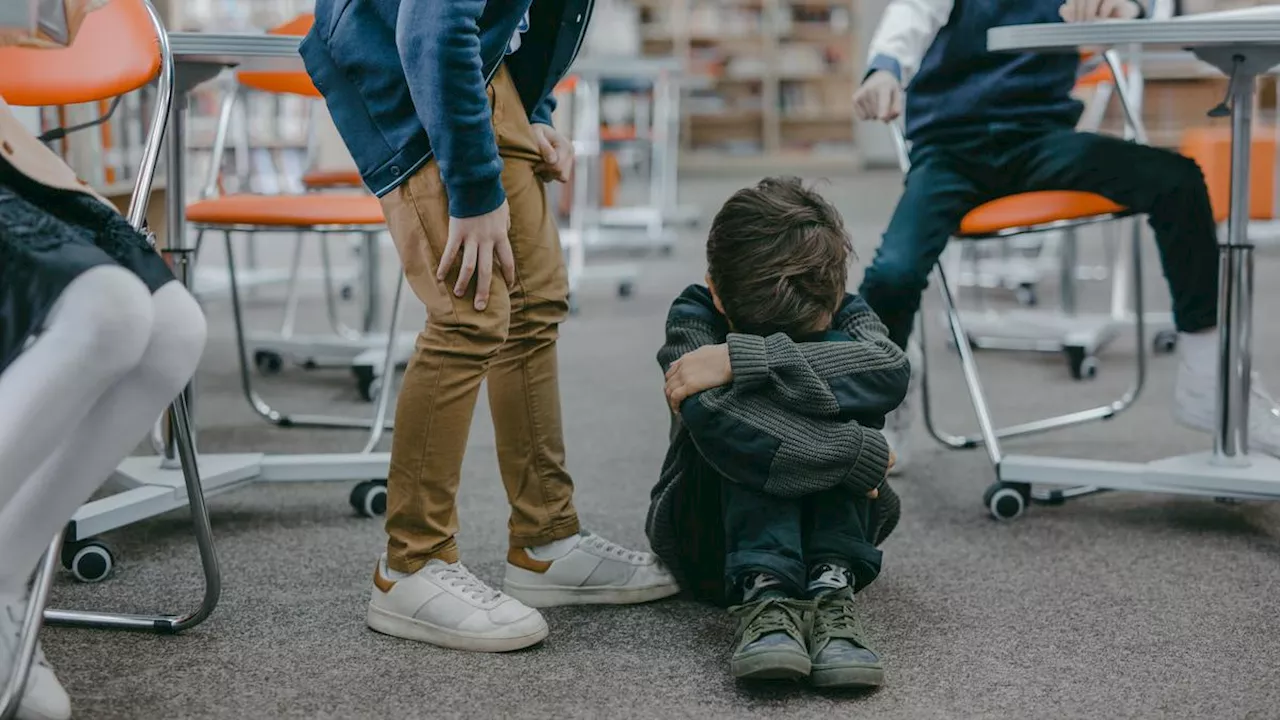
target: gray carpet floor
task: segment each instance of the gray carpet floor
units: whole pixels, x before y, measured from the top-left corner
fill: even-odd
[[[888,685],[875,693],[825,695],[800,687],[744,688],[726,674],[732,625],[724,614],[680,599],[624,609],[557,609],[546,612],[552,635],[540,649],[503,656],[461,654],[376,635],[362,623],[372,564],[384,538],[379,521],[357,517],[347,503],[349,484],[257,485],[215,497],[210,502],[226,586],[211,620],[179,637],[48,628],[44,643],[82,718],[664,718],[673,717],[1078,718],[1280,718],[1280,507],[1265,503],[1230,504],[1154,495],[1110,494],[1034,510],[1012,524],[991,521],[979,498],[994,477],[983,452],[942,450],[918,432],[911,468],[896,484],[905,505],[902,524],[886,545],[885,573],[860,599],[869,628],[888,665]],[[581,313],[565,325],[561,344],[563,408],[578,508],[587,526],[617,541],[641,547],[647,495],[664,455],[667,424],[654,357],[667,305],[680,288],[704,274],[699,231],[688,231],[671,257],[643,259],[635,297],[620,301],[606,283],[586,289]],[[186,514],[175,512],[109,535],[120,562],[113,578],[92,586],[59,577],[52,600],[59,607],[178,611],[195,603],[202,587]],[[238,393],[228,302],[215,296],[206,301],[213,335],[200,376],[200,441],[204,452],[255,450],[276,453],[359,450],[360,433],[275,429],[255,418]],[[996,418],[1008,422],[1091,405],[1119,394],[1130,381],[1134,354],[1127,339],[1104,353],[1100,376],[1089,384],[1071,381],[1060,358],[989,353],[980,356]],[[1205,448],[1209,439],[1174,427],[1168,402],[1176,359],[1153,358],[1144,402],[1114,421],[1009,444],[1022,451],[1109,459],[1146,459]],[[507,515],[486,402],[479,402],[459,498],[464,558],[481,577],[500,582]],[[833,179],[824,190],[844,211],[864,262],[870,257],[899,187],[895,173]],[[263,385],[268,398],[292,410],[367,413],[347,372],[291,369]],[[974,426],[953,355],[936,329],[931,335],[939,420],[956,429]],[[1280,261],[1264,253],[1260,258],[1256,368],[1280,383],[1280,328],[1267,313],[1280,296],[1269,282]],[[687,181],[680,194],[711,213],[728,193],[751,178]],[[278,292],[264,289],[252,304],[253,323],[267,328],[278,311]],[[1156,307],[1169,306],[1153,253],[1148,253],[1148,296]],[[263,257],[284,258],[288,248],[267,243]],[[306,319],[321,317],[312,294]]]

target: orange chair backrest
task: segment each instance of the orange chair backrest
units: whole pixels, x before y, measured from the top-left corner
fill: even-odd
[[[1180,153],[1197,162],[1204,174],[1216,222],[1224,222],[1227,218],[1230,204],[1231,148],[1231,128],[1227,126],[1191,127],[1184,132]],[[1249,217],[1254,220],[1269,220],[1277,217],[1274,198],[1276,163],[1276,130],[1274,126],[1262,125],[1254,127],[1251,150]]]
[[[87,16],[71,46],[54,49],[11,47],[0,48],[0,95],[12,106],[46,106],[76,104],[104,100],[135,90],[152,81],[160,72],[161,62],[158,38],[149,12],[142,0],[113,0]]]
[[[237,78],[241,85],[257,91],[276,94],[288,94],[320,99],[321,95],[305,71],[259,71],[245,70],[237,73]],[[268,31],[268,34],[302,37],[309,31],[314,22],[314,15],[307,13],[298,16],[292,20]]]

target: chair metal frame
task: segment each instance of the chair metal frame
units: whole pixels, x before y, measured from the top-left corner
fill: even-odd
[[[1112,418],[1132,406],[1142,392],[1146,378],[1147,351],[1142,279],[1141,222],[1133,213],[1109,213],[1104,215],[1052,222],[1030,227],[1013,227],[982,235],[955,238],[966,242],[1050,230],[1073,230],[1086,225],[1128,219],[1134,225],[1130,244],[1133,320],[1136,331],[1137,357],[1134,384],[1116,400],[1099,406],[1004,427],[995,427],[979,375],[970,335],[963,322],[942,263],[934,264],[945,319],[958,354],[966,386],[979,426],[977,435],[958,435],[942,430],[934,420],[930,395],[925,324],[918,314],[916,325],[920,338],[920,372],[922,412],[928,433],[947,449],[984,448],[998,478],[1002,455],[1000,440],[1045,432],[1061,428]],[[1070,498],[1100,492],[1098,488],[1085,486],[1033,493],[1030,485],[1004,483],[997,480],[984,494],[984,502],[995,517],[1009,520],[1020,515],[1030,502],[1058,503]],[[1119,55],[1109,50],[1104,56],[1115,77],[1116,96],[1120,99],[1126,122],[1137,141],[1146,144],[1147,137],[1140,118],[1130,102]],[[894,135],[903,172],[909,171],[908,149],[900,129],[894,125]]]
[[[390,392],[391,383],[386,381],[396,366],[398,339],[402,276],[397,287],[385,337],[357,333],[339,322],[334,298],[328,236],[336,234],[365,236],[365,249],[377,246],[377,236],[386,231],[385,225],[370,226],[341,224],[264,226],[256,224],[189,222],[196,231],[195,245],[198,253],[206,232],[220,232],[224,239],[243,396],[256,415],[274,426],[290,428],[366,429],[370,431],[369,447],[374,446],[384,430],[394,430],[394,422],[387,419],[383,395]],[[324,269],[325,290],[330,321],[336,334],[333,345],[340,352],[345,348],[344,360],[349,363],[371,350],[377,350],[383,361],[364,374],[353,364],[362,392],[377,405],[372,418],[287,413],[272,407],[256,389],[251,368],[249,341],[245,326],[233,237],[234,233],[292,232],[299,234],[295,241],[282,335],[291,334],[298,301],[297,284],[302,242],[307,234],[319,235]],[[219,197],[219,177],[235,107],[245,89],[238,81],[227,89],[221,106],[212,149],[209,172],[200,196],[203,201]],[[373,252],[365,252],[366,277],[371,297],[376,295],[377,259]],[[366,313],[366,326],[372,325],[372,316]],[[255,348],[255,366],[262,351]]]
[[[151,615],[45,608],[55,568],[65,538],[75,540],[75,520],[53,539],[35,573],[20,635],[19,656],[0,696],[0,719],[8,720],[16,714],[33,659],[38,633],[43,624],[90,628],[131,630],[173,634],[192,628],[207,619],[215,609],[221,595],[221,575],[192,439],[192,425],[184,393],[174,400],[167,415],[169,429],[175,437],[204,578],[204,592],[200,603],[193,611],[180,615]],[[155,79],[158,91],[144,147],[143,157],[127,213],[128,220],[135,229],[146,233],[146,215],[163,141],[173,108],[175,95],[174,63],[166,29],[150,0],[115,0],[116,3],[135,2],[143,7],[154,30],[160,61],[159,71]],[[181,265],[187,260],[182,255],[170,256]],[[110,6],[96,12],[112,12]]]

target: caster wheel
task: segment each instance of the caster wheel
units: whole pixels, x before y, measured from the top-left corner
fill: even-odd
[[[1096,377],[1098,370],[1098,362],[1095,356],[1087,354],[1083,347],[1067,347],[1065,351],[1071,375],[1076,380],[1090,380]]]
[[[260,350],[254,353],[254,364],[261,374],[269,376],[277,374],[282,370],[284,363],[283,357],[278,353],[272,351]]]
[[[367,402],[372,402],[378,398],[382,388],[382,380],[379,376],[371,379],[368,383],[361,383],[360,388],[361,397]]]
[[[1038,295],[1036,290],[1036,286],[1032,283],[1022,283],[1014,291],[1016,301],[1020,304],[1027,307],[1035,307],[1038,303]]]
[[[372,480],[359,483],[353,488],[349,500],[351,505],[361,516],[371,518],[385,515],[387,493],[385,481]]]
[[[631,282],[623,282],[618,285],[617,291],[618,297],[623,299],[631,297],[633,294],[634,288]]]
[[[92,539],[73,543],[64,544],[61,551],[61,560],[63,565],[78,581],[86,583],[95,583],[106,579],[111,573],[114,567],[114,556],[110,547],[100,540]]]
[[[988,487],[983,496],[984,505],[995,519],[1002,520],[1012,520],[1022,515],[1026,510],[1028,493],[1020,486],[1002,482],[998,482]]]
[[[351,301],[354,297],[354,288],[350,285],[344,285],[340,288],[339,295],[343,301]]]
[[[1163,330],[1156,333],[1153,339],[1153,352],[1156,354],[1171,354],[1176,349],[1177,343],[1177,334],[1175,331]]]
[[[374,382],[379,379],[375,377],[372,366],[352,366],[352,373],[356,381],[359,394],[366,402],[377,396],[371,393]]]

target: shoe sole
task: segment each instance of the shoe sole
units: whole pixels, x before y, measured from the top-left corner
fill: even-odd
[[[812,666],[811,660],[807,655],[789,651],[767,651],[743,657],[739,657],[731,659],[731,670],[734,677],[743,680],[793,681],[802,679],[810,675]]]
[[[516,637],[490,637],[451,630],[420,620],[389,612],[370,604],[367,616],[367,625],[374,631],[399,638],[421,642],[449,649],[477,652],[495,653],[510,652],[525,649],[541,642],[548,636],[549,629],[544,620],[535,631]]]
[[[814,687],[825,688],[861,688],[878,687],[884,685],[884,669],[880,667],[860,666],[840,666],[824,667],[814,666],[811,671],[810,682]]]
[[[676,584],[650,586],[635,588],[546,586],[528,585],[504,579],[503,591],[531,608],[542,608],[579,605],[629,605],[647,603],[676,595],[680,591]]]

